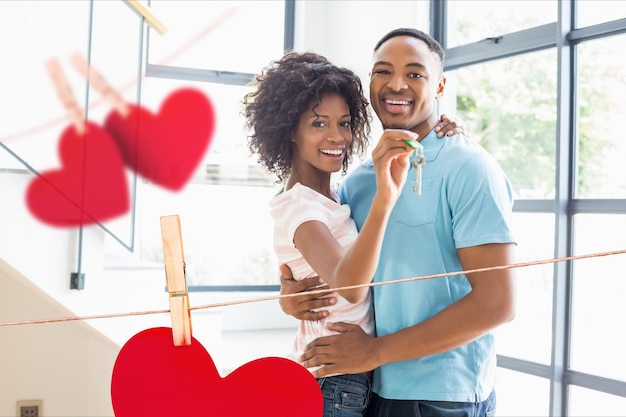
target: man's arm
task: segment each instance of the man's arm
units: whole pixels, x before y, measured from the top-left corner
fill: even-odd
[[[363,332],[359,326],[341,323],[328,326],[342,334],[319,338],[311,343],[302,358],[304,367],[327,365],[313,373],[317,378],[336,373],[357,373],[369,371],[386,363],[407,360],[444,352],[471,342],[496,327],[513,319],[515,314],[513,269],[496,269],[490,271],[474,273],[467,276],[473,290],[463,298],[449,306],[434,316],[422,322],[389,335],[377,337],[372,337]],[[470,270],[512,264],[515,244],[487,244],[458,250],[459,257],[464,270]]]
[[[300,320],[305,320],[316,321],[324,318],[328,316],[328,311],[319,309],[335,304],[337,299],[333,296],[330,296],[318,293],[309,295],[308,291],[327,288],[322,279],[318,277],[307,278],[299,281],[294,280],[292,273],[288,266],[283,264],[279,266],[281,273],[280,281],[281,283],[280,295],[303,293],[299,296],[279,298],[279,303],[283,312]]]

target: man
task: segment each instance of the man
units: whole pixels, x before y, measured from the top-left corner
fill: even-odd
[[[461,134],[439,140],[434,130],[438,121],[436,101],[443,95],[446,80],[443,74],[444,50],[431,36],[414,29],[397,29],[384,36],[375,47],[370,82],[370,102],[385,129],[405,129],[417,133],[424,148],[426,162],[422,169],[421,194],[414,192],[411,181],[416,181],[416,169],[411,169],[407,183],[389,221],[374,282],[499,266],[513,263],[515,245],[510,226],[512,195],[508,180],[495,161],[485,150]],[[494,379],[496,360],[492,329],[513,319],[515,313],[513,273],[511,269],[493,269],[489,271],[373,287],[377,337],[369,336],[357,326],[340,323],[328,323],[328,327],[340,333],[318,339],[310,344],[302,359],[303,366],[324,366],[315,373],[317,377],[338,373],[357,373],[374,370],[372,394],[367,416],[402,416],[491,415],[495,410]],[[351,207],[353,217],[360,228],[367,214],[376,187],[373,166],[370,162],[361,166],[345,179],[340,192],[342,201]],[[325,313],[310,311],[328,303],[328,299],[304,297],[297,300],[287,298],[280,300],[284,311],[299,318],[317,319]],[[312,283],[283,281],[283,293],[299,291]]]

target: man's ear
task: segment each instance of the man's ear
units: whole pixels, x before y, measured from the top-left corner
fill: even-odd
[[[446,79],[446,77],[442,75],[440,79],[438,84],[436,98],[438,99],[442,97],[445,89]]]

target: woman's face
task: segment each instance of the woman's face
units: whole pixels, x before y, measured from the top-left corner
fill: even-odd
[[[337,172],[342,169],[342,165],[348,148],[352,140],[351,119],[349,106],[344,98],[337,93],[328,93],[322,97],[321,102],[314,101],[310,103],[310,107],[301,116],[299,122],[292,138],[293,146],[292,161],[292,169],[300,170],[310,168],[327,173]]]

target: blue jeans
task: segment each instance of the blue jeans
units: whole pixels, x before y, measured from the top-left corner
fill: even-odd
[[[368,377],[362,374],[354,375],[340,375],[327,377],[318,379],[318,383],[321,389],[324,401],[324,412],[323,417],[363,417],[369,401],[371,383]]]
[[[412,400],[391,400],[382,398],[375,393],[372,393],[370,404],[367,411],[366,417],[491,417],[495,416],[496,406],[495,390],[485,401],[472,403],[473,402],[456,402]]]

